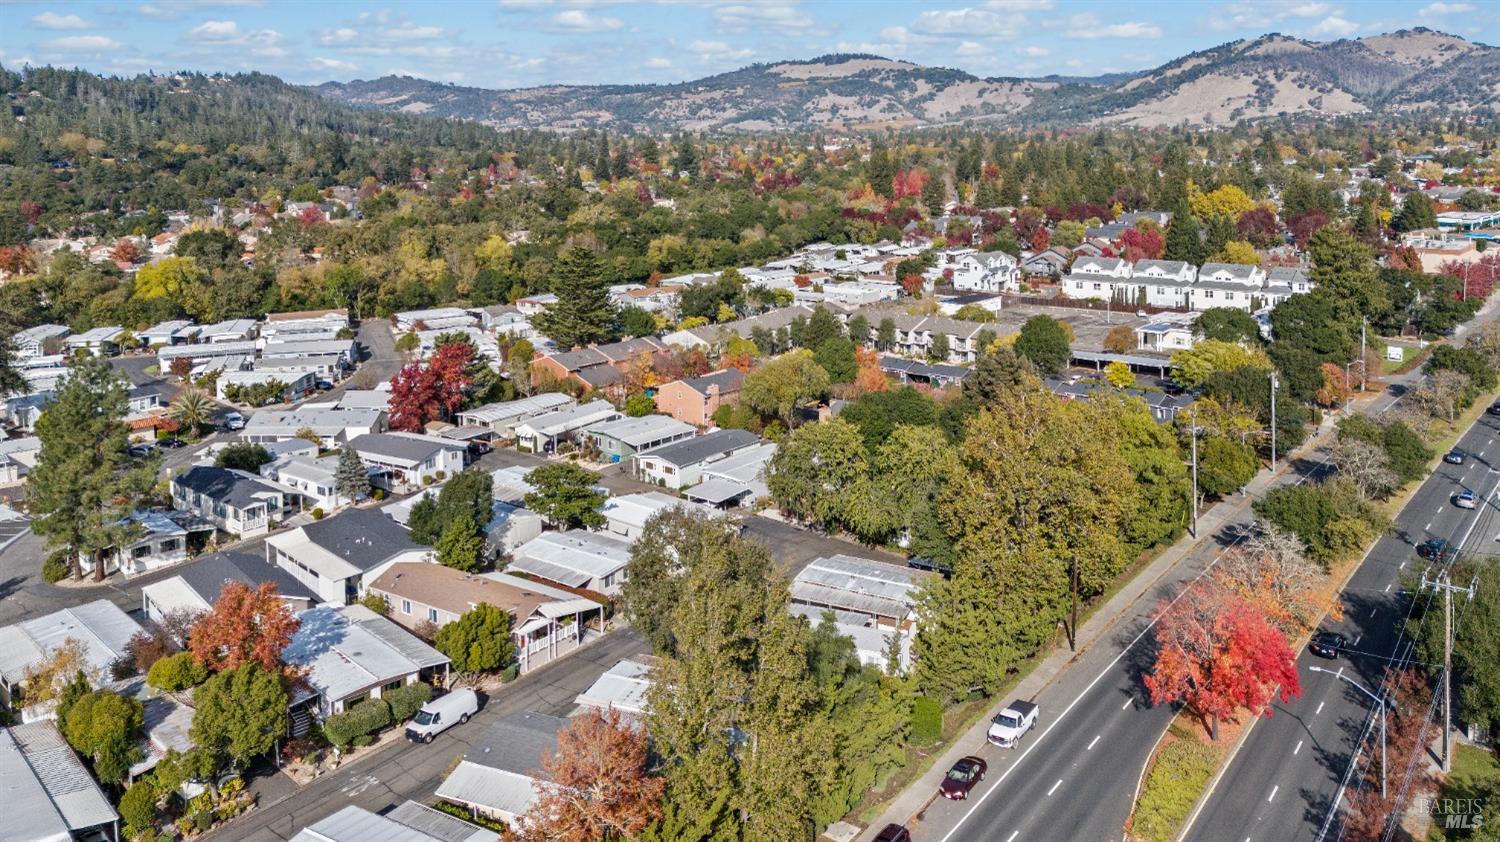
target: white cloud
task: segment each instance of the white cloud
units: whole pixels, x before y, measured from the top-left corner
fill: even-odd
[[[1453,14],[1459,14],[1472,12],[1476,9],[1472,4],[1462,2],[1454,3],[1440,2],[1434,2],[1418,11],[1418,17],[1435,17]]]
[[[1085,40],[1094,40],[1106,38],[1152,39],[1163,37],[1163,31],[1158,25],[1144,22],[1125,22],[1105,25],[1094,13],[1082,13],[1070,16],[1065,22],[1051,21],[1048,25],[1066,27],[1073,38]]]
[[[356,40],[359,34],[357,30],[349,27],[341,27],[333,30],[325,31],[319,38],[320,42],[327,45],[344,44],[350,43]]]
[[[984,37],[1009,38],[1018,36],[1025,19],[1016,15],[1002,15],[980,9],[965,8],[953,10],[931,10],[922,12],[911,25],[910,32],[937,37]]]
[[[1031,57],[1044,57],[1051,54],[1051,50],[1047,48],[1038,46],[1026,46],[1017,48],[1017,52],[1023,55]]]
[[[47,42],[44,46],[56,50],[98,51],[123,49],[124,45],[108,37],[96,35],[88,35],[86,36],[69,36],[55,39]]]
[[[195,45],[192,49],[200,51],[227,46],[236,46],[248,51],[250,55],[260,58],[278,58],[288,56],[288,50],[281,45],[282,35],[278,31],[269,29],[257,30],[243,30],[235,20],[207,20],[183,34],[184,42]]]
[[[701,39],[692,41],[688,46],[689,51],[697,55],[701,62],[717,62],[741,60],[749,58],[754,55],[754,50],[735,47],[723,41]]]
[[[185,33],[185,37],[191,40],[214,42],[226,42],[240,39],[244,36],[236,21],[210,20],[202,23]]]
[[[986,8],[998,11],[1014,12],[1035,11],[1043,11],[1052,9],[1055,5],[1053,0],[987,0],[984,4]]]
[[[144,16],[162,20],[172,20],[192,11],[215,7],[230,8],[260,7],[265,5],[265,0],[157,0],[138,7],[138,13]]]
[[[1328,35],[1342,37],[1353,34],[1360,29],[1360,25],[1345,18],[1338,14],[1332,14],[1307,30],[1310,35]]]
[[[649,69],[669,69],[673,66],[671,61],[665,58],[659,57],[653,57],[648,59],[644,62],[644,66]]]
[[[350,73],[355,72],[359,69],[357,65],[353,63],[336,59],[318,56],[311,58],[311,65],[314,70],[342,72]]]
[[[42,29],[55,30],[78,30],[94,28],[94,24],[82,18],[75,14],[59,15],[51,11],[45,11],[31,19],[32,25]]]
[[[1210,28],[1219,30],[1236,29],[1251,29],[1261,34],[1267,24],[1296,19],[1309,19],[1324,16],[1334,12],[1334,7],[1328,3],[1305,0],[1256,0],[1252,2],[1236,2],[1217,10],[1207,21]]]
[[[416,40],[429,40],[439,38],[444,35],[444,31],[441,27],[433,26],[418,26],[409,21],[405,21],[396,26],[383,29],[380,33],[386,38],[397,41]]]
[[[992,55],[993,49],[983,44],[972,41],[962,41],[954,51],[955,55],[967,58],[983,57]]]
[[[558,13],[550,18],[551,27],[561,30],[573,32],[592,32],[616,30],[622,27],[622,23],[619,19],[607,17],[593,16],[580,9],[572,9]]]
[[[714,7],[713,16],[718,32],[741,32],[751,30],[767,30],[785,32],[804,32],[816,26],[813,18],[793,2],[732,3]]]

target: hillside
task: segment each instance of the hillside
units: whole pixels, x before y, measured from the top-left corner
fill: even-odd
[[[1500,49],[1420,28],[1354,40],[1314,42],[1273,34],[1250,41],[1237,41],[1185,56],[1146,72],[1091,78],[981,78],[958,70],[926,67],[871,55],[830,55],[810,60],[757,65],[694,81],[665,85],[559,86],[506,90],[458,87],[403,76],[325,84],[312,89],[331,99],[362,107],[476,121],[509,128],[770,131],[807,128],[854,129],[983,121],[1006,125],[1109,123],[1140,126],[1219,125],[1285,114],[1331,116],[1389,109],[1445,108],[1468,109],[1500,105]]]

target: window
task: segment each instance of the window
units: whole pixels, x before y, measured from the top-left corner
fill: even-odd
[[[412,613],[411,601],[403,599],[401,603],[402,607],[402,612],[408,615]]]
[[[438,611],[434,608],[429,608],[427,614],[429,622],[437,623],[439,619]]]

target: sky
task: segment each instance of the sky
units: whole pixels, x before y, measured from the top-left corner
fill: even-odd
[[[13,70],[27,64],[78,67],[105,74],[262,71],[301,84],[403,75],[478,87],[505,88],[548,84],[667,83],[695,79],[752,64],[859,51],[984,76],[1086,75],[1147,69],[1196,50],[1273,31],[1318,41],[1424,26],[1495,45],[1500,42],[1500,18],[1490,0],[1240,0],[1118,3],[1099,0],[969,0],[965,2],[897,2],[789,0],[471,0],[463,2],[360,2],[356,0],[165,0],[71,3],[0,0],[0,64]]]

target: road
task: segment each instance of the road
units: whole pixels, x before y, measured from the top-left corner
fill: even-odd
[[[518,679],[492,698],[470,722],[446,731],[429,744],[392,743],[370,756],[359,759],[300,788],[289,778],[279,773],[255,780],[252,786],[259,796],[258,808],[207,836],[215,840],[254,840],[260,842],[289,839],[303,828],[353,803],[379,813],[408,799],[427,801],[463,751],[493,722],[514,712],[533,711],[564,717],[574,709],[573,699],[618,660],[647,653],[647,643],[634,631],[627,629],[612,634]]]
[[[1500,474],[1500,423],[1487,414],[1467,431],[1458,445],[1472,455],[1463,465],[1444,464],[1425,481],[1397,519],[1394,530],[1379,541],[1351,579],[1342,596],[1344,620],[1324,627],[1342,633],[1350,640],[1350,653],[1331,662],[1303,651],[1298,664],[1303,694],[1288,704],[1275,704],[1273,718],[1257,724],[1191,829],[1190,838],[1208,840],[1312,840],[1337,837],[1335,808],[1344,792],[1343,785],[1357,747],[1378,752],[1378,738],[1361,740],[1371,723],[1372,702],[1336,675],[1309,671],[1310,665],[1338,671],[1376,693],[1392,661],[1407,654],[1400,630],[1414,599],[1424,602],[1436,598],[1429,592],[1415,594],[1403,592],[1403,578],[1438,569],[1414,555],[1413,546],[1431,538],[1446,539],[1466,553],[1488,553],[1500,537],[1500,512],[1494,496]],[[1450,499],[1461,489],[1471,489],[1483,502],[1477,510],[1458,509]]]

